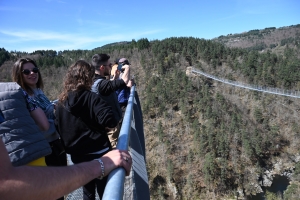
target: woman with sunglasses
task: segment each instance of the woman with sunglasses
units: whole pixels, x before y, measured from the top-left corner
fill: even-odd
[[[54,105],[50,101],[45,95],[42,90],[44,85],[41,74],[36,64],[32,59],[28,58],[19,58],[15,63],[13,67],[12,74],[12,78],[14,82],[16,82],[24,89],[37,105],[39,107],[43,110],[49,121],[50,127],[47,131],[42,131],[45,137],[49,143],[52,149],[52,153],[45,157],[45,163],[40,163],[41,165],[54,166],[67,166],[66,154],[64,151],[59,135],[56,130],[54,122],[55,118],[54,111]]]

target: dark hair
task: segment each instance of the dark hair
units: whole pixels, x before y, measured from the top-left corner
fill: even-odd
[[[23,79],[22,72],[23,65],[27,63],[32,63],[36,68],[37,66],[33,59],[27,58],[20,58],[14,63],[12,71],[12,77],[13,81],[18,83],[27,93],[31,95],[33,94],[33,90],[25,83]],[[42,89],[43,89],[43,82],[42,77],[40,71],[38,71],[38,80],[36,84],[36,87]]]
[[[116,64],[120,63],[119,62],[119,58],[116,58],[114,62]]]
[[[93,79],[95,72],[94,68],[87,62],[84,60],[78,60],[77,62],[73,64],[69,67],[64,79],[63,87],[63,91],[59,96],[59,101],[62,102],[66,100],[69,92],[77,92],[81,90],[91,90],[92,85],[93,83]]]
[[[106,63],[110,58],[110,56],[106,54],[95,54],[92,58],[92,66],[97,70],[100,68],[98,67]]]
[[[130,64],[128,60],[124,60],[126,61],[122,62],[122,65],[129,65]]]

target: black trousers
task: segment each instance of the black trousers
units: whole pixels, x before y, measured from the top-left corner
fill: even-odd
[[[100,199],[102,199],[102,198],[105,188],[107,181],[107,176],[102,179],[103,180],[95,179],[94,179],[83,186],[83,200],[95,200],[95,187],[96,189]],[[102,156],[108,152],[105,152],[101,154],[96,154],[78,155],[71,155],[71,159],[73,163],[77,164],[78,163],[90,161],[101,157]]]
[[[60,143],[61,142],[59,139],[49,143],[51,147],[52,151],[53,152],[49,155],[45,156],[45,161],[48,167],[49,166],[67,166],[67,159],[66,154]],[[64,197],[61,197],[57,200],[64,200]]]

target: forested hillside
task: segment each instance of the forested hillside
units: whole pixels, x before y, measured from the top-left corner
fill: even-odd
[[[243,200],[262,191],[262,186],[270,186],[275,175],[287,175],[292,182],[284,195],[284,199],[294,199],[300,195],[300,153],[300,133],[299,118],[300,104],[299,99],[256,92],[225,85],[204,77],[186,73],[187,67],[191,66],[218,77],[251,84],[300,91],[300,27],[297,25],[278,29],[270,28],[238,34],[240,41],[228,42],[235,40],[232,35],[224,36],[211,40],[188,37],[173,37],[162,40],[149,41],[145,38],[135,41],[110,44],[91,50],[60,51],[38,50],[30,55],[24,52],[7,52],[4,48],[0,49],[0,81],[10,81],[10,69],[17,58],[27,56],[36,60],[45,81],[45,93],[52,99],[56,99],[60,91],[65,71],[69,65],[79,59],[90,61],[94,53],[108,53],[112,59],[123,57],[128,58],[131,64],[143,110],[146,145],[146,153],[151,199],[236,199],[236,195]],[[266,192],[267,199],[282,199],[281,194]],[[253,45],[245,44],[246,39],[253,40]],[[282,34],[281,29],[286,31],[290,34]],[[261,48],[257,48],[257,44],[263,44]],[[267,36],[272,35],[272,40]]]
[[[228,34],[227,36],[223,36],[223,35],[213,39],[213,40],[224,44],[229,47],[238,47],[250,50],[271,50],[275,52],[280,52],[280,49],[284,49],[285,44],[293,46],[299,44],[300,40],[300,35],[299,30],[300,24],[297,25],[293,25],[279,28],[272,27],[268,27],[264,29],[260,30],[257,29],[248,31],[243,33]]]

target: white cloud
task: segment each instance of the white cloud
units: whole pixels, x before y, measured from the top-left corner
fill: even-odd
[[[164,31],[162,30],[154,30],[140,31],[130,32],[126,31],[123,33],[110,34],[108,33],[104,34],[95,32],[93,33],[89,32],[85,33],[62,33],[50,31],[23,30],[22,31],[2,30],[0,28],[0,33],[1,37],[0,42],[5,49],[30,52],[37,50],[48,49],[58,50],[87,49],[92,49],[109,43],[121,41],[130,41],[133,39],[147,38],[148,36]]]
[[[66,40],[71,36],[68,34],[64,34],[53,32],[46,31],[44,32],[32,30],[13,31],[7,30],[0,30],[0,34],[1,33],[7,36],[15,38],[18,41],[27,41],[46,40]]]

